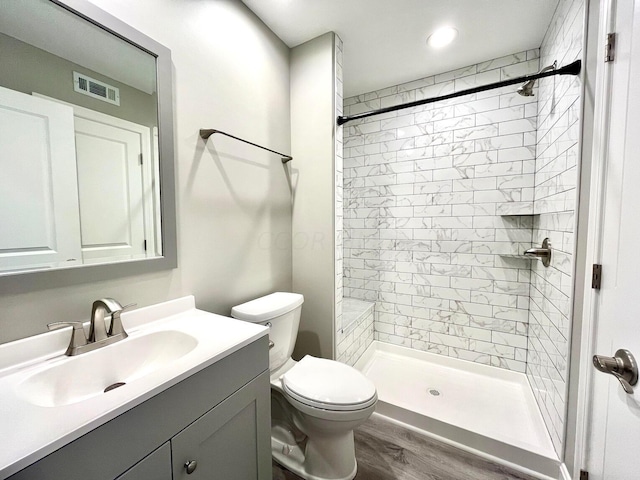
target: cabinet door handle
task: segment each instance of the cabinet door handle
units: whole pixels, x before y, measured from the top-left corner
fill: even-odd
[[[197,461],[195,460],[190,460],[192,461],[187,461],[184,465],[185,469],[187,474],[191,474],[196,470],[197,466]]]

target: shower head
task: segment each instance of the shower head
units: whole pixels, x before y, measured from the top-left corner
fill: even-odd
[[[534,96],[533,92],[533,88],[535,83],[535,80],[530,80],[517,89],[517,93],[521,95],[522,96]]]
[[[533,96],[533,88],[535,84],[535,78],[534,80],[530,80],[517,89],[517,93],[523,96]],[[552,65],[545,67],[537,73],[543,73],[550,70],[555,70],[557,66],[557,60]]]

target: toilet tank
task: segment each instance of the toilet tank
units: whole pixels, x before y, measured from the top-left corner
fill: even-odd
[[[273,345],[269,350],[270,370],[274,371],[281,366],[291,357],[296,341],[300,319],[301,309],[304,298],[301,294],[282,292],[277,292],[242,304],[232,308],[231,316],[237,319],[265,325],[270,327],[269,338]]]

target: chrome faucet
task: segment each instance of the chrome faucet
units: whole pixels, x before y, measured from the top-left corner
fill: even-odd
[[[72,356],[87,352],[116,342],[126,338],[128,335],[124,329],[121,319],[121,313],[136,305],[132,304],[123,307],[120,303],[111,298],[104,298],[93,302],[91,316],[89,337],[86,336],[82,322],[54,322],[47,325],[50,330],[67,326],[72,326],[73,328],[71,339],[65,355]],[[105,318],[109,315],[112,317],[108,331],[105,322]]]

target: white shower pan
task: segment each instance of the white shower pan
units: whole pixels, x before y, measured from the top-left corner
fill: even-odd
[[[525,374],[380,342],[374,341],[354,366],[374,382],[378,391],[377,413],[465,449],[500,462],[556,479],[560,463]]]

